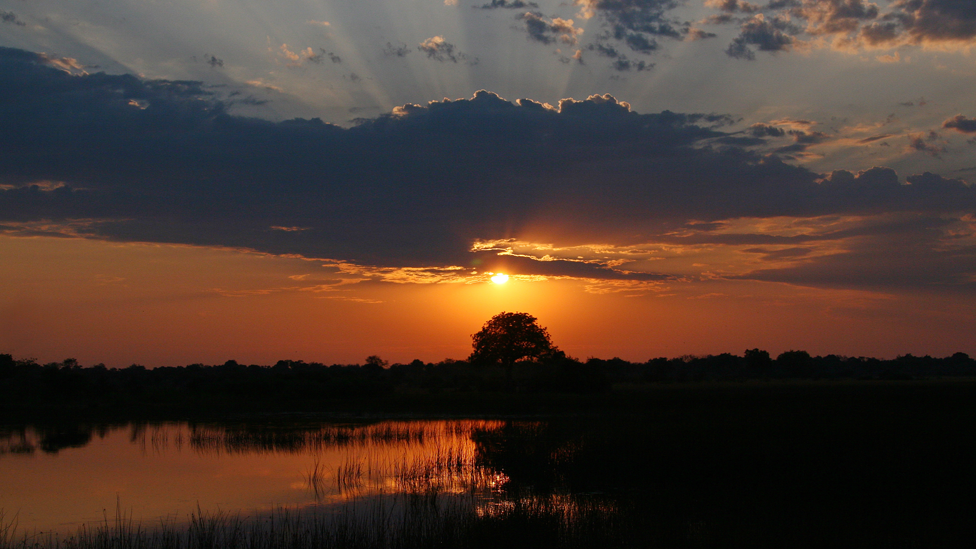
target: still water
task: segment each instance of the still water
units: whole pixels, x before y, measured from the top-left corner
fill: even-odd
[[[504,474],[477,463],[473,434],[497,431],[503,422],[462,420],[456,421],[387,421],[369,424],[308,423],[282,422],[244,425],[173,423],[6,428],[0,432],[0,507],[9,523],[15,516],[19,532],[68,534],[83,526],[115,521],[117,511],[143,525],[179,523],[199,509],[254,515],[281,508],[321,508],[371,498],[432,491],[442,495],[481,493],[487,496],[502,489],[508,479]]]
[[[441,543],[446,532],[458,547],[750,547],[970,547],[976,536],[976,437],[972,436],[976,418],[970,392],[887,391],[850,393],[843,387],[815,392],[779,391],[739,393],[693,392],[679,406],[665,401],[650,413],[631,416],[571,416],[535,421],[390,421],[334,423],[289,419],[231,424],[174,422],[0,427],[0,549],[4,528],[16,517],[18,548],[34,547],[33,540],[116,523],[116,513],[145,528],[168,525],[181,532],[191,516],[217,512],[245,518],[259,537],[275,529],[263,526],[278,509],[296,510],[316,533],[346,532],[364,548],[416,541]],[[317,533],[305,546],[323,548]],[[346,537],[327,547],[349,547]],[[315,531],[317,517],[324,517],[324,527]],[[122,546],[112,541],[95,549]]]

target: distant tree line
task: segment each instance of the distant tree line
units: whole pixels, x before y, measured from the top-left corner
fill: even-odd
[[[976,360],[961,352],[945,358],[905,355],[890,360],[832,355],[814,357],[804,351],[787,351],[773,359],[766,350],[750,349],[741,356],[729,354],[652,359],[646,362],[629,362],[618,358],[577,360],[557,351],[539,359],[520,361],[510,364],[447,360],[432,364],[416,360],[407,364],[390,364],[376,356],[368,357],[363,365],[329,365],[282,359],[272,366],[239,364],[232,359],[221,365],[192,364],[187,366],[147,368],[139,365],[116,369],[99,364],[82,367],[75,358],[40,365],[35,359],[14,359],[10,354],[0,354],[0,410],[82,407],[106,409],[147,406],[238,408],[298,405],[368,399],[409,398],[448,393],[477,394],[517,393],[588,394],[605,392],[624,385],[796,379],[904,380],[976,376]]]

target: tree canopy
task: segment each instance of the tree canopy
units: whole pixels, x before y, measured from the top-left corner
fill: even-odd
[[[469,358],[472,363],[500,363],[509,368],[517,361],[524,359],[538,359],[556,352],[546,329],[538,324],[536,318],[530,314],[519,312],[512,313],[502,312],[491,318],[478,333],[472,335],[473,343],[473,351]]]

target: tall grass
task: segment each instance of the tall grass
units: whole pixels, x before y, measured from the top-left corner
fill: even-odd
[[[611,538],[613,520],[598,506],[587,506],[569,522],[563,509],[566,501],[524,501],[507,507],[499,505],[487,513],[471,495],[446,497],[428,493],[423,496],[404,494],[388,497],[372,497],[350,501],[338,507],[277,508],[263,515],[249,516],[197,509],[182,523],[162,523],[155,527],[145,527],[117,508],[115,519],[81,527],[72,535],[17,535],[15,523],[0,529],[0,549],[367,549],[406,549],[436,547],[568,547],[603,547]]]
[[[17,520],[18,516],[16,514],[8,520],[4,509],[0,509],[0,548],[12,547],[14,543],[14,537],[17,530]]]

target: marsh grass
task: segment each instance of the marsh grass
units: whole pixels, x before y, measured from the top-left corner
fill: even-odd
[[[18,515],[16,514],[8,520],[5,510],[0,509],[0,547],[11,547],[14,541],[14,537],[17,530],[18,520]]]
[[[425,445],[433,441],[439,444],[449,440],[468,437],[472,431],[498,428],[504,422],[483,420],[459,420],[450,422],[440,421],[386,421],[374,424],[324,424],[302,425],[284,429],[276,424],[236,426],[220,425],[190,425],[186,434],[187,441],[193,450],[200,453],[306,452],[314,452],[336,448],[365,448],[380,443],[384,445],[411,444]],[[159,425],[157,429],[166,429],[167,425]]]
[[[7,521],[0,529],[0,549],[366,549],[407,549],[433,547],[604,547],[612,530],[613,521],[600,505],[583,505],[573,514],[565,513],[566,501],[525,500],[508,505],[487,505],[472,494],[443,496],[429,491],[425,494],[403,494],[350,500],[339,506],[315,506],[304,508],[280,507],[261,515],[249,516],[197,509],[183,523],[163,522],[152,528],[135,521],[118,506],[114,518],[81,527],[72,535],[17,535],[15,521]]]
[[[64,426],[57,424],[38,426],[0,427],[0,454],[32,454],[38,450],[53,452],[69,445],[86,444],[94,437],[103,438],[113,431],[126,430],[129,441],[138,445],[147,453],[160,453],[187,448],[200,455],[271,453],[314,453],[337,448],[360,449],[374,445],[423,444],[433,441],[439,442],[466,437],[473,431],[497,428],[503,422],[483,420],[431,421],[385,421],[377,423],[329,423],[317,422],[299,423],[279,422],[236,424],[217,423],[145,422],[71,425],[69,441],[65,436]]]

